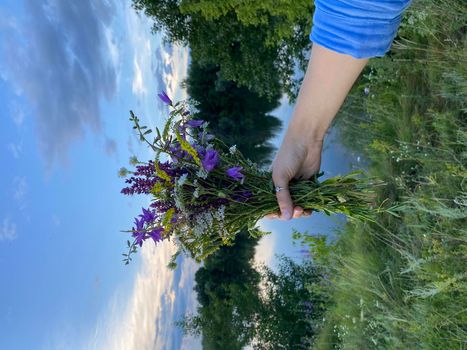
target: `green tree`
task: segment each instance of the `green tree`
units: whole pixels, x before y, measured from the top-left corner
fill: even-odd
[[[202,335],[203,349],[209,350],[226,349],[239,350],[250,343],[253,334],[251,325],[254,320],[259,292],[258,284],[260,279],[259,273],[252,267],[251,263],[254,257],[257,240],[249,236],[248,232],[241,232],[236,236],[235,245],[223,247],[205,260],[204,266],[197,271],[195,278],[196,284],[195,289],[200,306],[197,315],[187,316],[179,324],[187,333]],[[238,295],[242,296],[242,303],[237,303]]]
[[[190,66],[188,77],[185,83],[188,93],[198,104],[199,113],[195,117],[208,121],[212,132],[229,145],[237,145],[240,151],[251,160],[261,164],[268,163],[274,147],[269,140],[277,133],[281,126],[280,120],[268,113],[277,108],[279,95],[274,96],[274,100],[272,101],[236,84],[232,81],[226,81],[219,77],[219,66],[209,65],[204,66],[193,60]]]
[[[295,349],[304,348],[312,343],[321,326],[324,313],[329,303],[329,287],[322,270],[309,261],[299,264],[288,258],[281,257],[277,273],[264,265],[259,271],[248,268],[253,279],[226,283],[223,270],[221,274],[213,274],[201,268],[196,277],[199,302],[201,306],[198,310],[198,315],[186,317],[182,325],[187,333],[203,335],[203,349],[240,349],[249,344],[256,350]],[[259,288],[258,281],[262,281],[263,289]],[[233,262],[243,264],[234,257]],[[216,253],[218,258],[223,253]],[[220,279],[220,283],[216,283],[216,279]]]
[[[232,80],[236,83],[271,99],[277,94],[285,91],[292,97],[296,95],[300,81],[294,80],[294,69],[296,61],[303,69],[306,64],[306,52],[311,46],[308,38],[311,26],[312,10],[311,2],[303,0],[297,1],[288,0],[278,3],[271,0],[265,2],[228,0],[224,2],[209,0],[198,1],[186,0],[181,1],[167,0],[133,0],[133,4],[136,9],[144,12],[155,20],[154,31],[165,31],[167,41],[190,45],[193,58],[204,64],[214,64],[220,67],[220,76],[225,80]]]
[[[180,9],[180,0],[165,0],[161,1],[157,0],[133,0],[133,8],[140,12],[144,12],[145,15],[155,20],[153,27],[153,32],[164,32],[166,41],[184,44],[188,44],[188,40],[190,32],[190,16],[181,12]]]
[[[264,265],[261,274],[261,278],[265,286],[258,309],[255,325],[255,342],[252,347],[256,350],[300,349],[310,345],[321,327],[323,315],[327,308],[330,300],[329,295],[329,285],[325,277],[324,271],[310,260],[298,264],[289,258],[281,256],[277,273]]]
[[[231,62],[226,60],[225,65],[221,64],[223,76],[227,79],[234,80],[256,92],[255,86],[262,86],[260,82],[254,80],[274,76],[270,73],[275,72],[285,90],[293,100],[298,91],[301,81],[293,79],[295,63],[304,71],[307,63],[307,57],[306,53],[311,46],[309,38],[313,8],[311,0],[267,0],[263,1],[251,0],[183,0],[180,5],[181,12],[185,14],[199,14],[204,19],[224,28],[226,23],[239,23],[242,28],[233,28],[235,32],[229,32],[226,42],[230,42],[233,53],[244,59]],[[249,71],[244,71],[244,75],[236,77],[235,73],[243,69],[239,66],[235,66],[235,62],[248,70],[250,64],[257,63],[264,69],[269,69],[269,74],[262,74],[256,70],[260,67],[255,67],[251,75]],[[209,46],[207,51],[201,50],[200,58],[213,57],[213,47]],[[268,58],[273,58],[272,63],[274,67],[266,67],[266,63],[271,63]],[[196,47],[204,43],[211,44],[211,40],[204,42],[196,42]],[[265,86],[270,85],[267,80],[263,80]],[[220,27],[213,28],[218,32]],[[231,15],[232,19],[228,20]]]

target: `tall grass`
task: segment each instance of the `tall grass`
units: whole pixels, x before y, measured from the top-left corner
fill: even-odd
[[[415,1],[406,15],[393,49],[387,57],[372,61],[361,79],[352,92],[337,123],[345,144],[367,160],[369,173],[384,180],[388,184],[378,192],[380,201],[388,199],[391,204],[400,204],[399,216],[381,215],[376,223],[350,223],[346,225],[332,249],[324,250],[329,256],[313,256],[317,262],[324,259],[332,264],[328,266],[332,287],[332,303],[325,318],[321,332],[314,344],[315,349],[467,349],[467,264],[467,3],[462,0],[421,0]],[[365,88],[369,88],[369,94],[364,93]]]

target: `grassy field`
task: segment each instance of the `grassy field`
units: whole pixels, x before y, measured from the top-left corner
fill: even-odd
[[[334,245],[325,249],[311,249],[315,261],[328,265],[331,287],[332,303],[327,312],[321,332],[314,341],[314,349],[467,349],[467,285],[466,280],[467,232],[467,4],[464,0],[421,0],[415,2],[406,15],[393,49],[387,57],[373,60],[352,92],[337,122],[344,144],[367,160],[369,174],[384,180],[387,185],[378,191],[379,202],[386,200],[388,205],[400,204],[399,217],[381,214],[377,223],[348,223]]]

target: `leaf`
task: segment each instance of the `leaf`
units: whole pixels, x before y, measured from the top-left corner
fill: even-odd
[[[164,130],[162,135],[162,139],[165,140],[166,140],[169,135],[170,130],[174,116],[172,114],[168,119],[165,125]]]
[[[159,182],[157,182],[153,187],[151,190],[151,193],[155,196],[156,196],[163,191],[164,188],[163,187],[161,183]]]
[[[202,165],[197,152],[189,143],[189,142],[182,138],[182,137],[179,131],[175,127],[175,133],[176,137],[179,142],[182,149],[192,156],[195,162],[201,167]]]
[[[156,160],[154,163],[157,176],[166,181],[167,184],[171,184],[171,179],[170,177],[164,170],[160,169],[158,160],[157,162]]]
[[[322,182],[321,181],[321,185],[327,185],[334,184],[339,180],[335,177],[331,178],[330,178]]]
[[[341,203],[343,203],[347,202],[347,199],[343,196],[339,194],[336,195],[338,201]]]
[[[175,212],[174,208],[170,208],[166,213],[163,220],[162,225],[163,229],[164,227],[165,232],[169,232],[171,227],[172,226],[171,221]]]

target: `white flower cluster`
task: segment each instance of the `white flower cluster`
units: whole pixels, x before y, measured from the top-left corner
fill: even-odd
[[[196,175],[198,177],[204,179],[206,179],[208,175],[208,173],[204,168],[200,167]]]
[[[199,102],[195,101],[195,100],[191,98],[187,100],[185,104],[185,108],[187,109],[189,113],[193,115],[198,113],[199,111],[200,110],[196,107],[199,105]]]
[[[187,182],[187,174],[183,174],[183,175],[179,177],[176,181],[173,193],[173,197],[175,201],[175,205],[180,211],[184,211],[185,210],[185,206],[178,190]]]
[[[197,236],[201,236],[206,233],[212,230],[214,226],[221,236],[227,236],[228,233],[224,226],[225,206],[221,206],[215,210],[208,210],[195,216],[194,221],[193,233]]]
[[[184,174],[178,178],[176,182],[176,186],[182,187],[180,186],[182,186],[186,183],[187,179],[187,174]]]
[[[225,215],[225,206],[220,206],[213,214],[213,216],[216,221],[218,225],[219,233],[221,237],[226,237],[228,236],[228,232],[225,227],[224,225]]]
[[[197,215],[194,219],[193,233],[197,236],[201,236],[207,232],[212,227],[213,221],[213,216],[211,212],[210,211],[206,211],[202,213]]]
[[[222,222],[223,224],[225,217],[225,206],[220,206],[213,214],[214,218],[219,222]]]
[[[176,208],[180,210],[180,211],[184,211],[185,209],[185,207],[183,201],[180,197],[180,194],[178,190],[180,188],[177,186],[175,186],[173,193],[173,197],[174,199]]]
[[[237,146],[235,145],[233,145],[233,146],[229,148],[229,153],[232,155],[234,155],[237,150]]]
[[[202,145],[206,145],[209,149],[210,145],[212,147],[209,143],[213,136],[208,133],[208,129],[207,129],[209,124],[208,122],[204,122],[201,126],[201,131],[199,134],[199,140]]]

